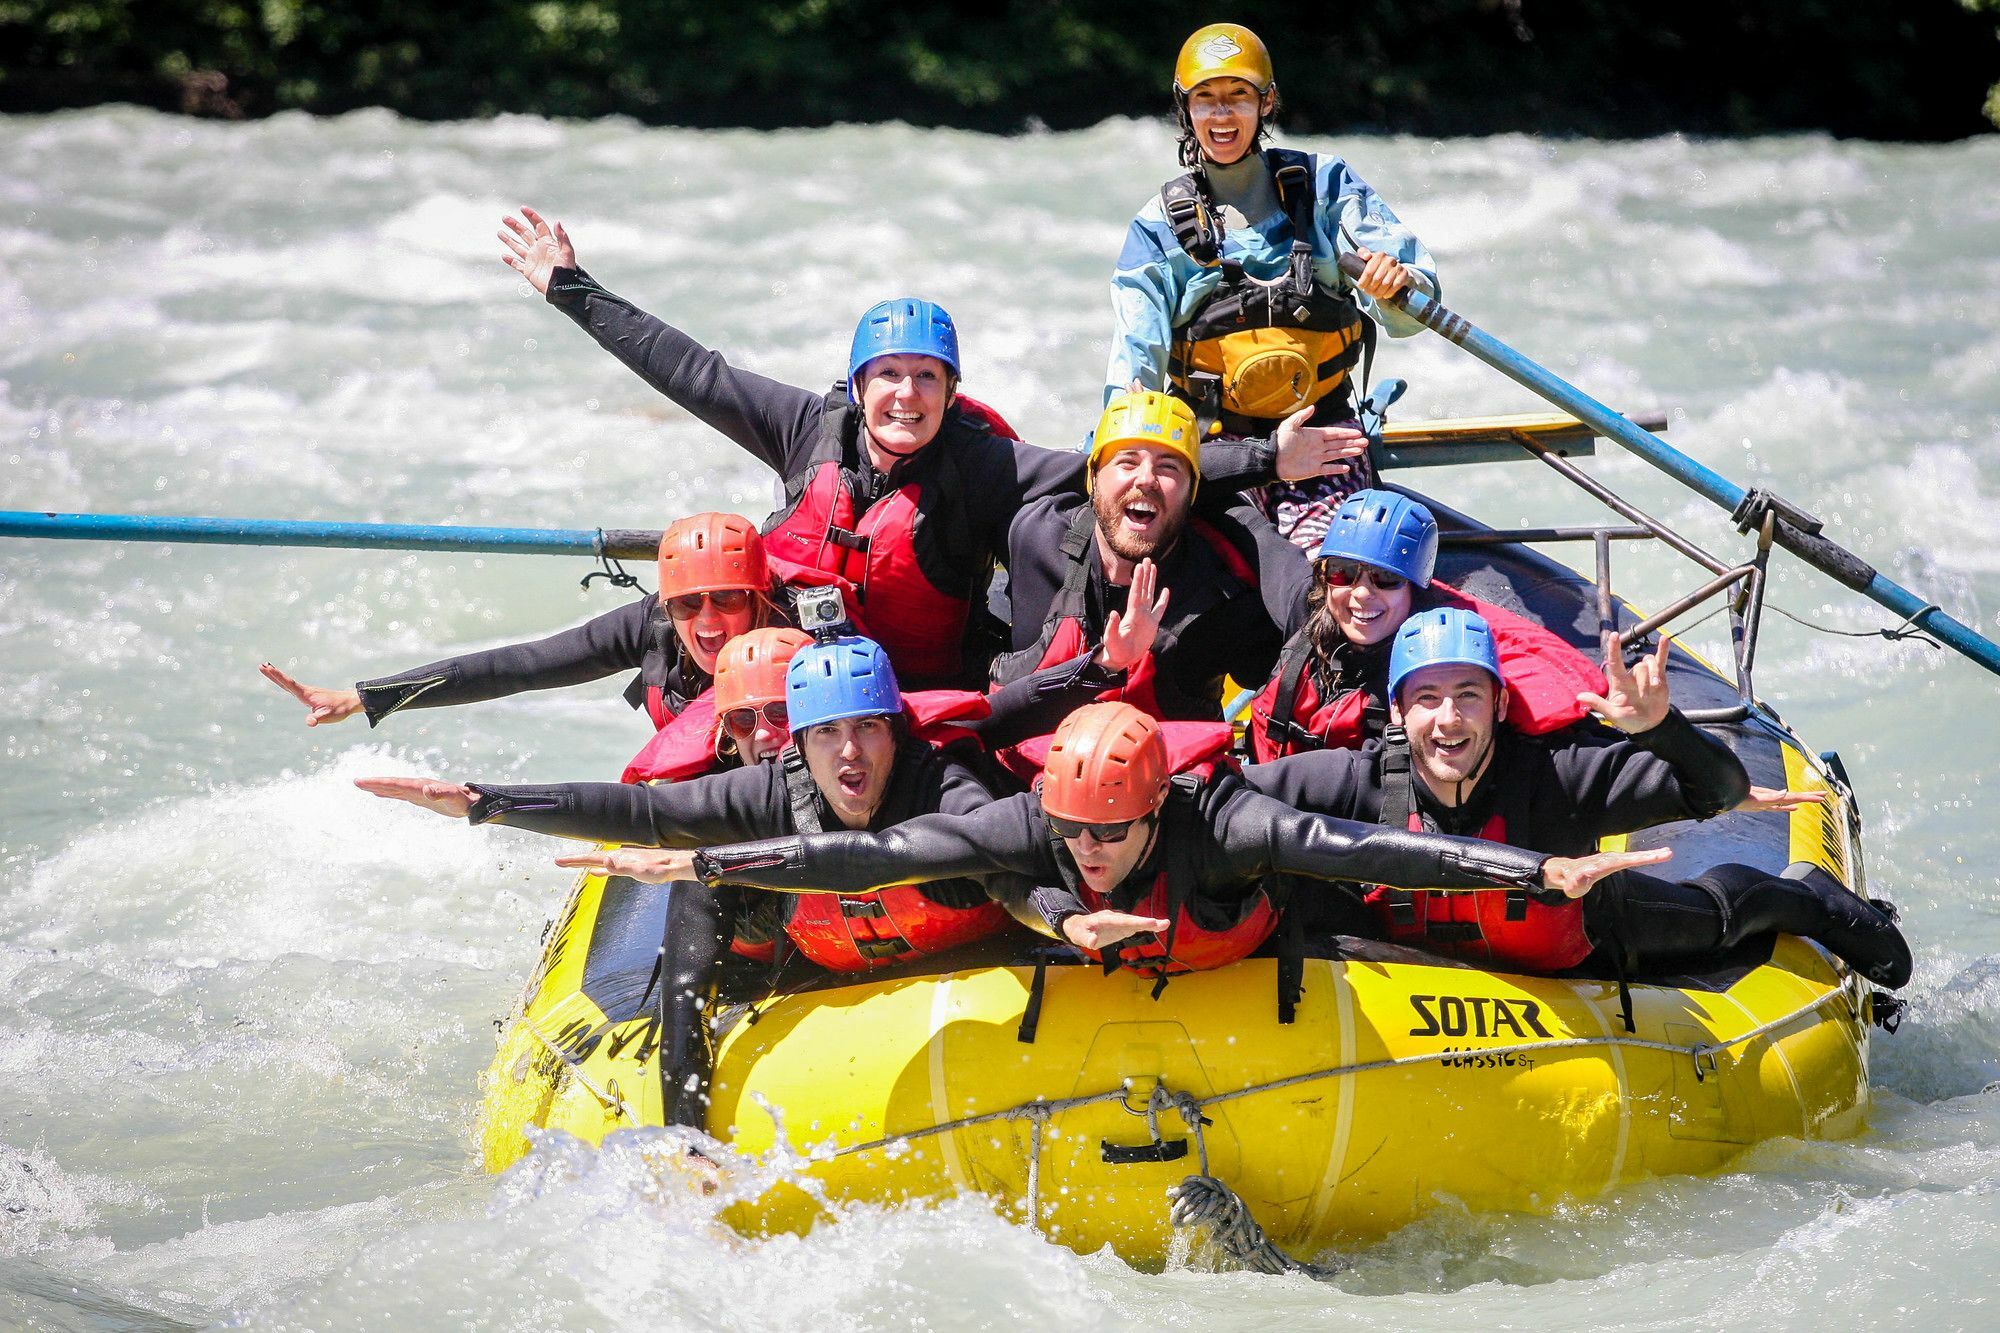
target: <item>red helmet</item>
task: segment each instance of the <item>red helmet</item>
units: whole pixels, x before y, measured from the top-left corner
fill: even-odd
[[[662,534],[658,558],[659,594],[661,601],[688,594],[736,589],[767,590],[770,582],[762,536],[752,521],[737,514],[710,512],[691,516],[675,522]]]
[[[1154,813],[1164,799],[1169,780],[1167,749],[1157,720],[1126,703],[1091,703],[1071,713],[1054,733],[1039,788],[1042,808],[1048,814],[1081,823],[1104,824],[1136,819]]]
[[[717,655],[713,687],[714,709],[718,721],[731,710],[745,706],[758,708],[786,698],[786,667],[798,650],[814,642],[809,634],[789,627],[766,627],[746,632],[730,640]]]

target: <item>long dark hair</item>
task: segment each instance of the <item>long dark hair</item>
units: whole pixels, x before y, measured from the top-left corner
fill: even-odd
[[[1325,572],[1328,562],[1315,560],[1313,576],[1305,598],[1307,616],[1303,630],[1313,663],[1331,663],[1337,650],[1344,648],[1351,643],[1328,606],[1330,583]]]

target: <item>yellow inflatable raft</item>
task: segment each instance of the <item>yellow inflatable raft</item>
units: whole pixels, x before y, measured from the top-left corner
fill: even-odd
[[[1165,1189],[1200,1171],[1227,1184],[1281,1249],[1298,1258],[1385,1235],[1447,1199],[1474,1209],[1537,1212],[1653,1175],[1714,1170],[1749,1143],[1778,1136],[1839,1138],[1860,1131],[1868,1104],[1869,991],[1815,946],[1786,936],[1747,947],[1702,976],[1650,978],[1629,988],[1631,1028],[1617,982],[1492,974],[1391,947],[1348,940],[1338,956],[1310,959],[1295,1023],[1277,1023],[1275,961],[1266,957],[1175,980],[1154,1000],[1149,982],[1073,964],[1017,965],[1024,937],[943,972],[873,976],[741,1007],[719,1045],[710,1131],[745,1154],[781,1152],[797,1172],[728,1215],[749,1234],[810,1227],[828,1202],[894,1203],[975,1191],[1079,1252],[1108,1246],[1137,1265],[1162,1263],[1172,1238]],[[587,1139],[662,1121],[652,980],[662,921],[656,892],[626,880],[583,879],[548,935],[542,959],[488,1074],[482,1132],[486,1165],[499,1172],[526,1153],[532,1126]],[[1804,859],[1858,884],[1858,823],[1836,763],[1811,756],[1768,715],[1723,727],[1759,784],[1834,790],[1832,805],[1652,829],[1631,846],[1673,845],[1677,876],[1729,859],[1777,868]],[[1514,604],[1556,626],[1581,592],[1575,576],[1527,552],[1487,549],[1465,558],[1531,592]],[[1685,707],[1730,700],[1730,687],[1695,659],[1676,653],[1673,689]]]

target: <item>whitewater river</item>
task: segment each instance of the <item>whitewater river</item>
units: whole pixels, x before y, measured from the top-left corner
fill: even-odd
[[[572,624],[628,594],[577,587],[582,560],[0,542],[0,1328],[571,1328],[973,1326],[1371,1327],[1992,1326],[2000,1240],[2000,827],[1985,794],[2000,765],[2000,680],[1923,646],[1817,635],[1773,616],[1760,687],[1814,745],[1843,752],[1868,817],[1870,890],[1901,902],[1920,963],[1903,1032],[1877,1040],[1872,1129],[1852,1143],[1767,1143],[1718,1178],[1663,1180],[1537,1219],[1472,1217],[1452,1208],[1366,1252],[1336,1286],[1181,1269],[1156,1277],[1054,1247],[970,1200],[929,1211],[857,1214],[804,1240],[731,1243],[629,1166],[538,1149],[537,1170],[494,1181],[473,1160],[476,1080],[568,880],[544,843],[370,801],[349,780],[377,771],[546,780],[610,776],[644,736],[614,685],[307,731],[299,708],[256,676],[264,658],[331,685]],[[816,386],[837,374],[859,308],[909,290],[946,302],[964,330],[968,385],[1040,442],[1072,443],[1094,422],[1109,319],[1104,283],[1127,219],[1172,161],[1164,124],[1005,139],[897,128],[707,134],[525,119],[426,127],[376,113],[226,126],[117,110],[0,121],[0,508],[644,528],[699,507],[769,508],[768,475],[631,378],[497,262],[496,221],[521,201],[563,218],[595,277],[770,376]],[[1671,408],[1671,440],[1729,476],[1779,485],[1880,566],[1993,634],[2000,626],[2000,139],[1921,148],[1788,140],[1616,144],[1368,138],[1339,145],[1430,243],[1452,305],[1622,408]],[[1378,367],[1412,380],[1405,418],[1531,409],[1526,395],[1431,336],[1387,348]],[[1493,522],[1595,519],[1602,511],[1524,462],[1414,480]],[[1591,466],[1657,512],[1724,546],[1727,522],[1633,459]],[[1791,564],[1772,600],[1825,627],[1865,631],[1891,619]],[[1693,584],[1689,568],[1621,546],[1620,590],[1651,604]]]

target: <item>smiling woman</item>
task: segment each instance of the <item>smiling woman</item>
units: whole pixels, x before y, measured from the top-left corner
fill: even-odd
[[[1236,436],[1260,436],[1302,408],[1321,426],[1355,427],[1356,380],[1366,376],[1374,339],[1371,315],[1401,337],[1421,327],[1387,301],[1410,283],[1436,294],[1436,269],[1421,243],[1340,158],[1262,147],[1280,103],[1272,60],[1261,38],[1240,25],[1222,23],[1198,29],[1183,45],[1172,78],[1185,176],[1169,181],[1132,222],[1111,284],[1117,325],[1106,377],[1106,397],[1127,386],[1172,390],[1196,407],[1200,439],[1217,429]],[[1339,498],[1373,479],[1365,457],[1343,481],[1317,477],[1262,490],[1259,505],[1283,535],[1305,548],[1317,542]],[[1361,277],[1349,284],[1336,265],[1343,251],[1367,261]]]
[[[882,302],[865,312],[855,327],[844,385],[827,394],[796,388],[732,367],[724,357],[604,289],[577,266],[576,252],[562,224],[527,208],[503,221],[503,259],[644,381],[776,471],[784,483],[785,505],[766,527],[774,557],[847,580],[868,609],[868,626],[911,688],[983,684],[990,649],[972,615],[1016,511],[1031,500],[1081,489],[1083,459],[1071,452],[1037,448],[996,433],[1005,420],[956,392],[961,366],[956,326],[940,305],[909,297]]]

